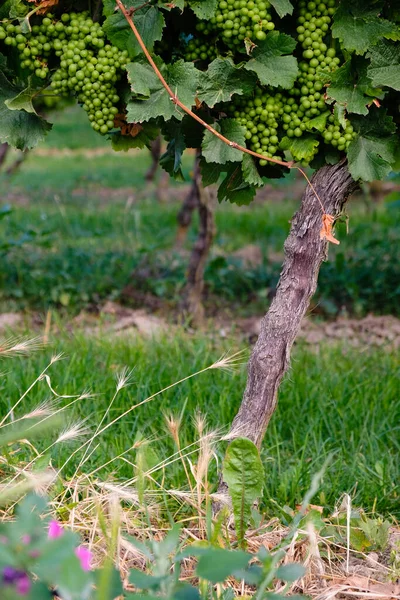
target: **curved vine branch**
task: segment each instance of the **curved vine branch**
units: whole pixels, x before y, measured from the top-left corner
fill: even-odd
[[[314,187],[305,173],[301,168],[295,165],[293,161],[289,162],[278,160],[253,151],[225,137],[180,101],[176,94],[172,90],[166,81],[149,52],[142,38],[133,21],[130,11],[128,11],[121,0],[115,0],[117,5],[126,19],[136,38],[146,58],[174,104],[180,107],[183,111],[201,124],[205,128],[227,145],[242,152],[263,160],[289,168],[295,168],[303,175],[318,201],[324,215],[327,214],[323,204]]]

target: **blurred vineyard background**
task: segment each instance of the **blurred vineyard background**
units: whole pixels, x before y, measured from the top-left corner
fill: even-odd
[[[177,241],[177,215],[189,188],[194,156],[186,158],[184,182],[171,182],[159,171],[151,184],[144,177],[152,161],[147,149],[115,154],[105,139],[92,131],[82,110],[69,108],[55,117],[55,125],[45,144],[30,152],[10,175],[5,172],[21,156],[10,152],[2,169],[0,304],[2,335],[44,336],[47,343],[40,351],[14,360],[12,369],[1,379],[1,407],[5,414],[55,353],[64,352],[65,359],[52,367],[52,386],[64,394],[78,394],[89,388],[97,395],[72,407],[77,418],[95,418],[105,412],[114,391],[114,374],[124,367],[133,368],[132,385],[123,390],[107,416],[111,420],[127,406],[212,363],[223,353],[247,349],[256,338],[260,320],[272,299],[283,259],[283,244],[305,183],[293,175],[268,185],[248,208],[222,204],[216,207],[217,232],[205,273],[206,326],[200,331],[185,327],[178,318],[191,248],[196,240],[197,218],[195,214],[186,239]],[[316,502],[333,507],[345,491],[364,509],[399,516],[400,330],[400,177],[392,177],[381,186],[363,187],[352,200],[337,230],[340,246],[329,246],[329,260],[323,265],[316,294],[311,307],[263,447],[267,478],[264,494],[265,507],[275,514],[301,501],[313,475],[332,451],[334,458]],[[91,455],[87,466],[95,469],[100,456],[114,456],[128,449],[134,440],[144,437],[157,441],[154,461],[164,458],[175,449],[167,432],[164,413],[187,414],[182,432],[186,444],[195,436],[191,419],[198,409],[210,427],[226,429],[238,409],[245,383],[245,365],[232,372],[208,372],[169,391],[121,421],[106,433],[99,449]],[[48,387],[37,385],[18,408],[21,414],[47,398]],[[129,477],[130,465],[119,460],[102,469],[102,476]],[[58,466],[70,455],[70,449],[56,448],[50,459]],[[171,482],[178,488],[183,465],[171,466]]]

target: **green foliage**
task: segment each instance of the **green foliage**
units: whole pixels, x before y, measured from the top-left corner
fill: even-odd
[[[398,152],[398,146],[395,134],[396,127],[391,117],[387,116],[386,110],[375,108],[370,111],[369,116],[364,118],[360,117],[353,119],[353,125],[358,133],[357,138],[350,144],[348,152],[349,168],[350,172],[355,179],[362,179],[365,181],[372,181],[376,179],[382,179],[391,172],[391,165],[396,159],[396,152]]]
[[[174,526],[161,542],[151,541],[145,544],[128,537],[130,542],[148,559],[151,574],[132,568],[127,579],[136,591],[125,591],[119,574],[108,559],[96,572],[90,569],[91,553],[87,549],[79,545],[78,535],[65,529],[56,521],[50,521],[45,500],[38,496],[32,495],[26,497],[18,507],[15,521],[0,524],[0,561],[2,600],[13,600],[24,595],[30,600],[45,600],[53,597],[53,591],[64,600],[115,600],[119,598],[132,598],[155,597],[167,600],[215,600],[221,597],[213,587],[202,583],[223,583],[230,577],[258,586],[262,593],[269,589],[268,598],[287,598],[273,593],[273,582],[277,579],[290,584],[306,574],[304,567],[296,563],[278,566],[285,554],[281,552],[269,553],[263,549],[257,554],[208,546],[188,546],[180,553],[180,527]],[[183,558],[198,557],[196,574],[200,581],[197,587],[180,580],[180,564]],[[258,563],[249,566],[250,561]],[[230,597],[228,587],[225,593]]]
[[[162,33],[165,23],[162,13],[156,6],[145,4],[140,0],[125,0],[124,4],[128,10],[131,8],[135,10],[135,24],[146,46],[150,51],[153,49],[155,42],[162,38]],[[115,3],[112,3],[112,12],[107,17],[103,25],[103,29],[111,43],[121,50],[126,50],[131,58],[143,53],[136,39],[125,18],[120,11],[115,12]]]
[[[328,96],[344,107],[347,112],[365,115],[369,113],[368,107],[372,102],[374,98],[382,97],[379,90],[373,89],[371,80],[367,75],[367,67],[368,63],[359,59],[352,58],[336,71],[329,76],[330,83],[327,92]]]
[[[202,146],[202,153],[205,160],[210,163],[225,164],[228,162],[240,162],[242,159],[242,152],[228,145],[223,142],[209,131],[206,131],[204,135]],[[217,126],[217,131],[232,141],[244,146],[245,142],[244,130],[234,119],[224,119],[221,123],[221,127]]]
[[[370,60],[370,65],[368,69],[368,74],[374,86],[386,86],[394,89],[400,92],[400,44],[386,40],[380,40],[377,44],[370,49],[367,55]]]
[[[298,69],[296,57],[287,55],[291,54],[296,46],[295,40],[289,36],[275,31],[273,31],[267,34],[266,39],[258,43],[251,54],[251,58],[246,64],[245,68],[256,73],[262,85],[276,87],[278,86],[287,89],[292,88],[298,75]]]
[[[0,142],[7,142],[12,146],[21,150],[26,150],[34,147],[45,138],[47,132],[51,129],[51,125],[42,118],[37,116],[32,106],[31,102],[27,97],[27,92],[19,89],[9,82],[4,73],[0,71]]]
[[[341,2],[335,14],[334,24],[332,28],[332,32],[333,36],[340,39],[344,48],[349,51],[354,51],[358,54],[363,54],[373,46],[383,37],[388,36],[396,31],[396,24],[383,19],[380,13],[385,2],[377,2],[374,0],[352,0],[352,2]]]
[[[147,62],[135,62],[127,66],[128,75],[134,96],[127,106],[127,117],[129,121],[141,123],[150,119],[161,117],[167,121],[173,117],[179,120],[183,118],[183,113],[172,101],[166,92],[162,84],[150,66]],[[174,94],[176,94],[183,103],[190,106],[194,105],[199,77],[199,72],[192,63],[186,63],[181,60],[169,65],[164,65],[159,61],[158,66]]]
[[[262,491],[264,475],[264,471],[258,450],[252,441],[245,438],[237,438],[228,446],[223,465],[223,478],[228,486],[229,493],[232,503],[236,531],[239,544],[243,547],[245,544],[245,535],[251,516],[251,512],[253,504],[260,496]]]
[[[216,58],[208,67],[208,69],[200,79],[197,95],[200,101],[204,102],[211,108],[220,102],[226,102],[230,100],[234,94],[243,95],[248,95],[253,90],[255,83],[255,78],[252,73],[245,72],[243,68],[239,68],[235,65],[230,57],[225,58]]]
[[[321,164],[348,156],[352,175],[358,179],[382,178],[393,169],[397,157],[388,143],[385,130],[370,137],[364,135],[356,115],[374,119],[373,104],[379,99],[384,110],[398,124],[399,59],[398,10],[390,1],[360,0],[349,2],[328,1],[324,4],[301,0],[294,5],[288,0],[274,0],[270,6],[256,0],[253,7],[231,5],[224,0],[191,0],[187,2],[142,4],[141,0],[127,0],[125,4],[147,48],[172,91],[186,107],[194,110],[218,131],[232,132],[232,141],[237,141],[230,119],[235,119],[244,130],[239,142],[261,155],[260,163],[251,163],[232,147],[218,148],[220,142],[206,131],[202,154],[208,163],[227,164],[226,170],[205,168],[214,178],[225,172],[218,199],[247,204],[254,196],[254,190],[269,176],[284,175],[284,167],[264,171],[269,158],[294,159],[305,164]],[[183,130],[172,123],[183,119],[183,111],[176,106],[147,60],[125,17],[112,0],[103,0],[102,19],[94,24],[85,12],[72,13],[71,21],[89,29],[75,34],[67,23],[70,16],[60,11],[45,17],[32,14],[29,25],[23,18],[17,26],[11,21],[27,14],[28,6],[23,0],[6,3],[2,8],[3,20],[0,29],[1,51],[6,58],[2,60],[3,95],[0,99],[0,138],[19,148],[32,147],[41,141],[50,126],[33,112],[32,98],[53,79],[54,90],[73,92],[88,113],[94,129],[109,135],[114,150],[122,150],[149,145],[157,128],[167,135],[168,147],[161,164],[171,176],[181,178],[181,159],[186,147],[194,147]],[[131,125],[142,124],[143,128],[136,137],[125,134],[115,116],[117,112]],[[244,163],[240,171],[227,163],[240,161]],[[125,73],[126,55],[132,59]],[[31,42],[37,40],[37,45],[31,54]],[[86,48],[74,50],[77,41]],[[197,148],[202,144],[196,135]]]

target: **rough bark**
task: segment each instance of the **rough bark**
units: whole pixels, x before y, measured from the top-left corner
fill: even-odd
[[[231,431],[232,437],[245,436],[260,447],[270,419],[276,407],[278,389],[282,379],[289,366],[291,348],[300,328],[301,322],[309,306],[310,300],[316,289],[318,274],[322,261],[326,258],[327,242],[320,239],[322,220],[321,208],[311,188],[307,186],[300,209],[293,218],[290,233],[285,243],[285,258],[275,296],[268,312],[262,322],[261,331],[249,361],[247,384],[239,411],[233,422]],[[327,213],[336,217],[340,214],[347,199],[356,186],[349,173],[346,164],[343,162],[333,166],[324,166],[314,175],[312,182],[323,203]]]
[[[214,204],[215,200],[212,187],[204,188],[201,181],[201,175],[199,165],[199,161],[196,160],[193,177],[193,185],[197,186],[199,221],[199,227],[197,239],[193,247],[190,259],[187,276],[187,282],[184,294],[184,309],[191,323],[195,326],[201,326],[204,321],[204,309],[202,301],[202,295],[204,287],[204,272],[206,263],[215,233]]]
[[[188,230],[191,224],[194,210],[198,208],[200,200],[198,175],[193,177],[192,182],[188,193],[185,197],[177,217],[178,226],[176,238],[176,246],[181,247],[187,236]],[[200,157],[198,153],[195,158],[194,173],[198,174]]]
[[[4,163],[6,159],[9,148],[9,146],[6,142],[0,144],[0,169]]]

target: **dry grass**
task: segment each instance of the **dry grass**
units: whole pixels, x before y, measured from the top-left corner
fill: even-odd
[[[237,548],[237,542],[230,518],[210,517],[213,501],[228,502],[227,498],[213,492],[209,479],[210,465],[217,460],[216,446],[229,437],[224,430],[208,430],[206,420],[200,412],[193,416],[197,438],[189,444],[182,444],[180,432],[184,414],[165,414],[166,428],[177,450],[156,465],[146,466],[146,451],[152,440],[140,440],[119,455],[110,458],[91,472],[85,472],[85,463],[98,444],[101,434],[119,420],[168,389],[209,369],[233,369],[243,359],[240,353],[224,356],[201,371],[190,375],[130,407],[105,425],[111,408],[120,390],[131,384],[133,373],[125,369],[117,375],[115,393],[95,430],[90,430],[87,422],[72,422],[59,429],[53,442],[41,451],[29,439],[29,434],[51,422],[76,402],[89,396],[87,391],[78,396],[64,396],[54,391],[47,369],[62,357],[55,356],[23,395],[18,399],[0,424],[0,437],[17,424],[24,426],[25,436],[11,443],[0,461],[1,482],[0,501],[4,507],[0,515],[2,520],[13,518],[14,510],[19,498],[31,489],[50,496],[50,510],[67,527],[79,533],[93,553],[95,565],[100,565],[111,555],[125,582],[130,568],[148,569],[147,560],[130,541],[130,535],[142,542],[162,539],[170,528],[170,517],[181,524],[181,547],[209,540],[210,526],[214,536],[213,543],[222,547]],[[259,527],[248,531],[246,538],[248,550],[255,554],[262,546],[271,552],[280,549],[285,549],[284,563],[301,562],[307,567],[307,574],[290,588],[292,592],[306,594],[317,600],[329,600],[337,598],[400,599],[399,570],[389,558],[395,553],[400,565],[400,529],[393,525],[388,549],[381,554],[356,552],[350,546],[350,521],[347,530],[347,542],[341,546],[331,537],[323,536],[306,515],[313,507],[309,504],[313,489],[300,510],[304,518],[296,520],[296,528],[285,526],[277,519],[267,520],[262,516]],[[69,456],[78,459],[74,475],[67,480],[63,478],[63,467],[36,471],[37,462],[56,445],[75,443],[81,438],[85,439]],[[52,395],[51,399],[17,420],[13,419],[14,411],[31,389],[43,381]],[[109,478],[105,482],[98,475],[106,465],[119,460],[128,461],[132,468],[132,477],[125,481]],[[176,490],[168,485],[168,466],[180,461],[186,478],[185,485]],[[3,345],[9,355],[35,348],[38,342],[12,340]],[[194,582],[195,559],[186,558],[182,565],[182,579]],[[252,595],[253,590],[234,580],[226,582],[238,596]],[[29,461],[14,460],[23,445],[28,446],[33,456]],[[344,510],[350,520],[351,501],[348,495],[339,510]],[[279,581],[275,591],[285,591]],[[58,405],[61,399],[68,400],[64,406]],[[135,462],[130,457],[132,449],[135,453]]]

